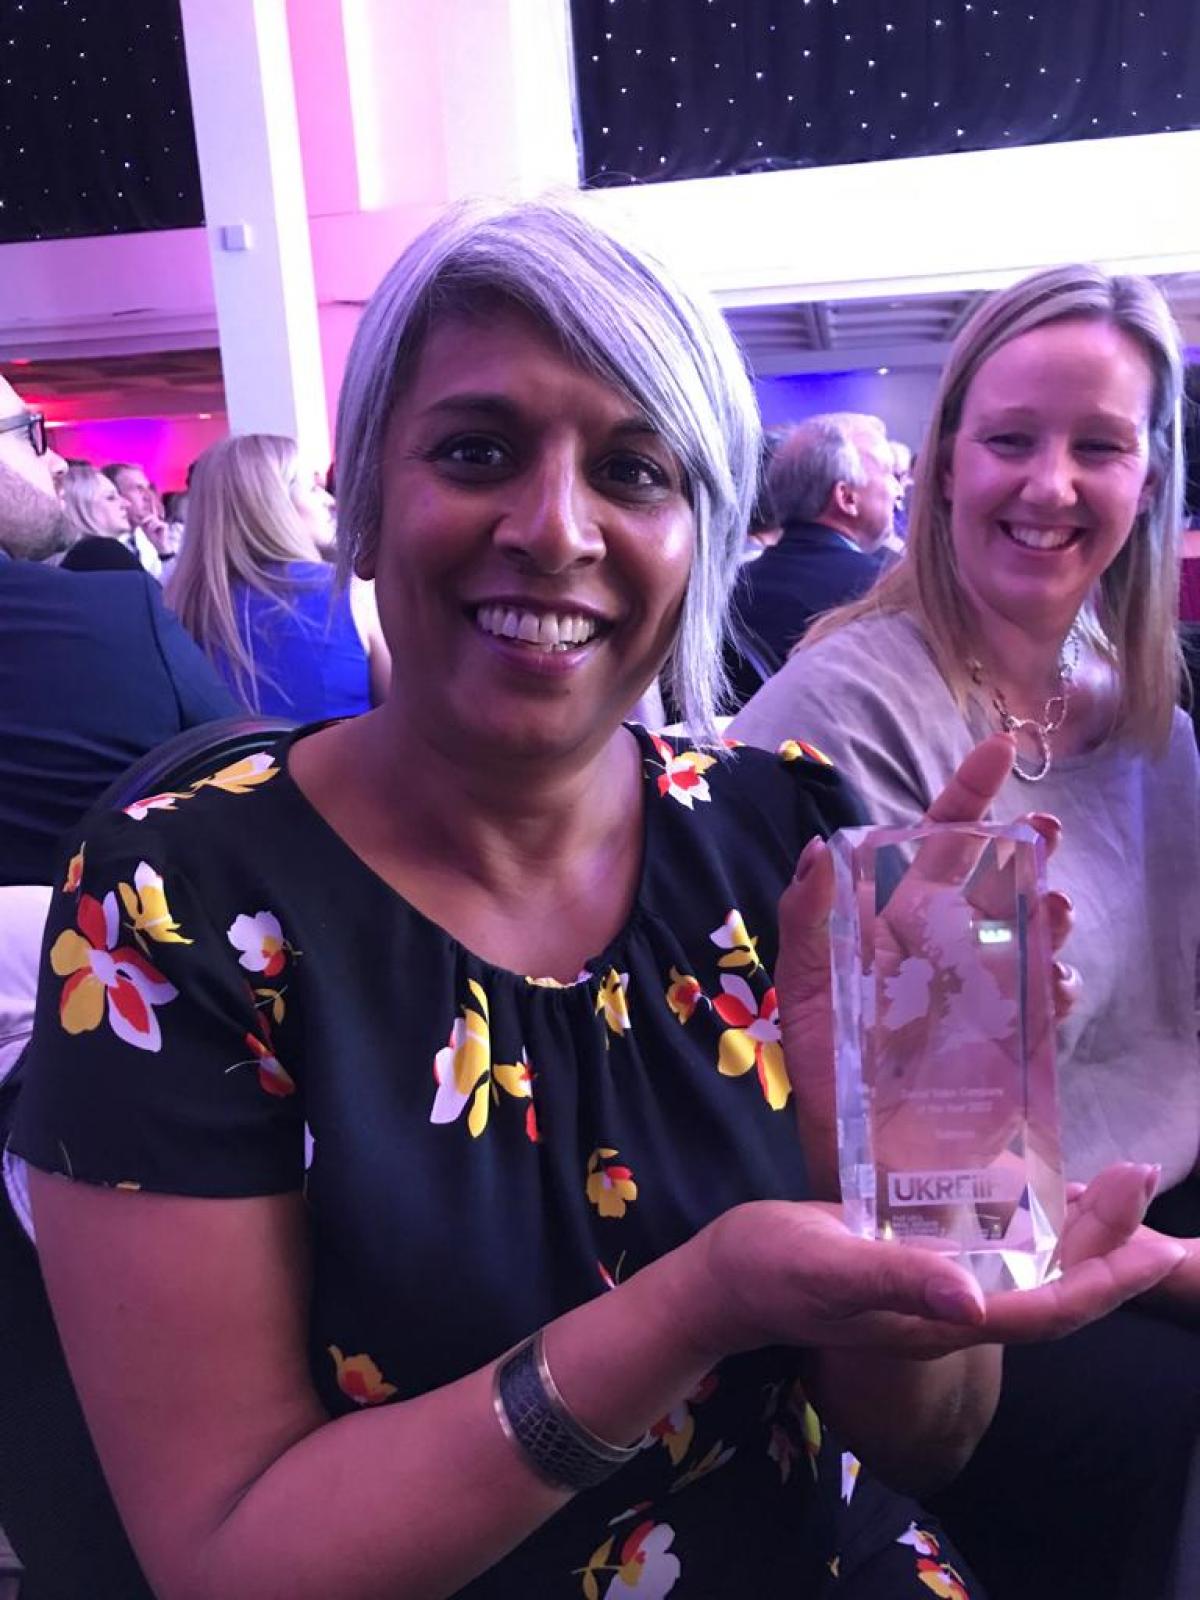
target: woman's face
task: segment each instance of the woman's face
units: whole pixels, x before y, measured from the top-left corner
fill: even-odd
[[[115,536],[128,532],[131,526],[127,504],[114,484],[104,477],[102,485],[95,490],[93,501],[93,516],[98,529],[104,536]]]
[[[1122,549],[1148,493],[1149,454],[1148,425],[1153,393],[1153,370],[1139,346],[1115,325],[1098,319],[1071,318],[1045,325],[1010,341],[984,362],[969,387],[942,486],[950,507],[951,538],[961,581],[984,620],[991,614],[1039,632],[1067,631],[1090,590]]]
[[[665,443],[623,395],[572,363],[532,318],[515,309],[435,325],[386,427],[382,472],[382,515],[378,547],[358,567],[375,580],[380,616],[393,658],[393,696],[432,736],[530,755],[601,745],[660,668],[676,631],[693,554],[693,521],[679,465]]]
[[[335,541],[334,500],[325,489],[316,470],[301,466],[289,490],[290,497],[304,527],[319,552],[324,553],[331,549]]]

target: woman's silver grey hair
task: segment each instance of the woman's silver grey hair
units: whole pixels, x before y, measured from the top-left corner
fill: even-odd
[[[338,410],[336,456],[340,566],[345,575],[380,536],[383,438],[393,407],[412,375],[430,329],[442,320],[479,311],[500,299],[531,314],[580,366],[623,394],[646,418],[680,462],[695,525],[695,553],[679,627],[664,669],[665,682],[693,737],[713,743],[726,685],[723,657],[730,598],[756,488],[760,427],[754,394],[735,342],[715,303],[684,288],[660,262],[561,203],[537,202],[501,208],[470,202],[452,208],[414,241],[391,269],[364,311],[348,357]]]
[[[975,692],[967,664],[974,653],[977,623],[959,577],[952,539],[944,470],[960,423],[966,394],[983,364],[1007,343],[1048,324],[1073,319],[1107,322],[1131,339],[1144,356],[1153,379],[1147,425],[1149,461],[1145,500],[1123,547],[1103,574],[1078,620],[1083,633],[1118,670],[1119,696],[1113,733],[1154,753],[1165,749],[1184,672],[1177,631],[1183,472],[1182,424],[1183,373],[1179,334],[1162,292],[1146,277],[1110,275],[1088,263],[1044,270],[992,295],[977,308],[955,340],[940,379],[926,437],[918,456],[909,513],[906,557],[862,599],[820,618],[804,639],[802,649],[862,616],[902,612],[917,618],[942,673],[961,706]]]
[[[835,413],[812,417],[796,425],[785,436],[774,455],[768,475],[768,487],[781,523],[817,521],[839,481],[859,488],[867,481],[855,435],[870,430],[886,437],[885,425],[878,418],[850,413]]]

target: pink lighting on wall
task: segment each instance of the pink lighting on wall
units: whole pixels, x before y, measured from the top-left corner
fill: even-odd
[[[207,448],[229,432],[224,414],[210,414],[206,417],[139,418],[87,421],[64,421],[54,426],[53,447],[61,456],[88,460],[99,468],[111,461],[128,461],[143,464],[149,479],[163,492],[184,488],[188,465]]]

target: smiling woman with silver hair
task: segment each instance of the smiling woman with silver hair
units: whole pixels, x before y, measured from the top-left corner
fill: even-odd
[[[343,569],[373,580],[395,668],[386,702],[363,717],[301,729],[181,795],[151,796],[91,830],[51,917],[37,1031],[13,1144],[28,1161],[43,1266],[81,1398],[134,1545],[163,1600],[381,1600],[385,1596],[813,1596],[886,1597],[978,1593],[905,1490],[952,1474],[986,1424],[999,1380],[998,1341],[1052,1336],[1152,1285],[1178,1261],[1176,1246],[1138,1235],[1146,1173],[1117,1165],[1075,1202],[1056,1284],[986,1299],[953,1260],[849,1235],[825,1193],[829,1165],[828,859],[818,840],[858,811],[827,762],[793,744],[776,756],[704,744],[719,704],[723,615],[754,487],[759,435],[751,390],[723,320],[650,259],[561,206],[453,210],[411,245],[366,311],[350,355],[337,435]],[[1008,771],[1012,744],[1000,737],[973,752],[933,808],[938,817],[970,816]],[[621,721],[663,665],[692,733],[674,743]]]

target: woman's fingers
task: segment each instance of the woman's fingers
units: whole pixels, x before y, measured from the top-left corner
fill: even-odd
[[[1055,961],[1052,974],[1052,986],[1054,1013],[1056,1021],[1061,1022],[1069,1016],[1082,991],[1082,981],[1077,969],[1067,963]]]
[[[1051,890],[1042,899],[1042,910],[1046,920],[1047,931],[1051,946],[1056,951],[1060,949],[1072,931],[1074,922],[1074,914],[1073,903],[1068,895],[1059,890]]]
[[[1061,1256],[1064,1271],[1081,1261],[1100,1256],[1124,1244],[1137,1230],[1157,1189],[1162,1170],[1156,1165],[1121,1163],[1101,1171],[1070,1206],[1063,1234]]]
[[[1028,813],[1020,819],[1036,831],[1045,841],[1047,857],[1052,856],[1061,842],[1063,827],[1059,818],[1049,813]]]
[[[1015,741],[1010,734],[995,734],[984,740],[967,755],[941,792],[932,802],[927,812],[927,819],[935,822],[980,820],[985,816],[1012,768],[1015,752]]]

